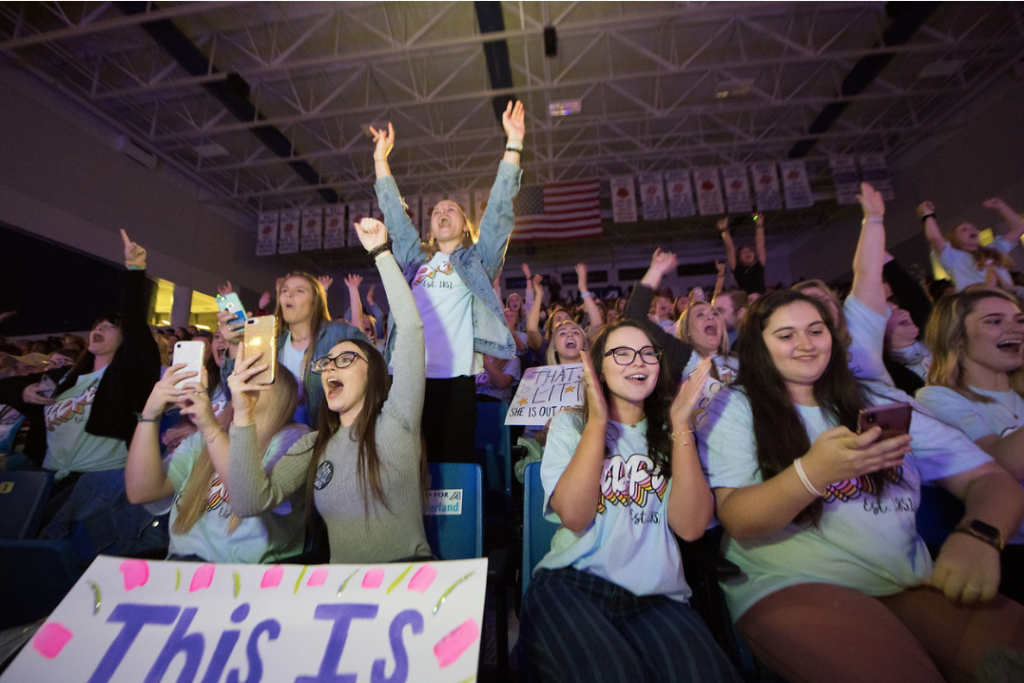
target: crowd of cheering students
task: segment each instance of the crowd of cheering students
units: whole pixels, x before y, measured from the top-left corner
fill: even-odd
[[[1024,234],[1024,220],[1000,199],[985,200],[1011,227],[990,246],[980,246],[977,227],[966,223],[942,234],[931,201],[917,211],[935,256],[950,272],[949,291],[935,297],[885,251],[885,203],[870,185],[861,188],[862,223],[849,291],[843,299],[824,281],[803,281],[789,289],[765,287],[765,219],[755,216],[755,246],[736,247],[728,219],[718,223],[726,251],[712,292],[697,288],[677,298],[660,285],[677,264],[674,252],[656,250],[647,273],[626,298],[599,300],[588,289],[586,264],[577,264],[578,294],[572,302],[548,299],[541,278],[524,265],[527,288],[504,296],[495,286],[504,264],[525,129],[522,105],[509,106],[502,119],[508,139],[486,210],[477,227],[453,201],[433,208],[430,241],[420,243],[388,165],[396,131],[374,130],[377,197],[386,220],[363,219],[354,228],[379,272],[390,311],[385,322],[369,291],[365,315],[358,275],[346,279],[352,307],[343,319],[332,319],[325,298],[331,279],[291,273],[276,283],[278,380],[268,387],[252,380],[268,368],[261,354],[240,357],[241,330],[222,312],[217,332],[151,330],[146,321],[152,285],[145,272],[145,250],[122,232],[125,254],[120,309],[99,315],[86,340],[74,335],[0,346],[0,429],[27,417],[19,467],[48,469],[56,480],[42,536],[57,539],[77,523],[94,524],[96,551],[131,553],[159,515],[169,514],[168,558],[212,562],[270,562],[298,554],[313,509],[326,522],[332,563],[433,560],[422,521],[425,462],[472,462],[476,401],[507,401],[530,365],[583,364],[584,404],[522,434],[541,466],[546,515],[562,524],[523,601],[521,636],[529,670],[540,680],[737,680],[738,674],[692,608],[677,539],[721,538],[722,553],[743,575],[723,588],[738,631],[769,669],[788,680],[970,680],[991,648],[1024,649],[1024,429],[1024,322],[1007,254]],[[927,487],[939,487],[963,502],[962,520],[939,547],[928,548],[914,526]],[[909,434],[882,437],[879,428],[857,430],[862,409],[905,401],[914,407]],[[197,374],[172,364],[167,351],[184,338],[206,342],[206,366]]]

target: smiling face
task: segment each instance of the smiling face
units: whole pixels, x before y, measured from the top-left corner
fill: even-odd
[[[463,213],[458,204],[450,200],[443,200],[434,207],[431,216],[431,233],[437,243],[442,243],[461,239],[466,229],[466,221]]]
[[[613,356],[604,356],[601,365],[602,382],[606,387],[610,402],[628,403],[641,408],[644,402],[657,386],[661,363],[646,364],[638,352],[629,365],[619,365]],[[605,345],[605,353],[618,349],[630,349],[637,351],[653,346],[650,340],[644,332],[636,327],[625,326],[616,329],[609,333]]]
[[[980,300],[965,318],[966,341],[964,357],[965,366],[973,365],[990,372],[1003,373],[1010,373],[1020,368],[1024,362],[1021,351],[1024,346],[1024,319],[1019,308],[1009,301],[1000,297],[991,297]]]
[[[746,267],[753,266],[757,258],[755,252],[750,246],[745,246],[738,249],[737,254],[737,259],[740,264]]]
[[[762,338],[777,370],[789,389],[791,395],[796,395],[794,389],[812,387],[825,371],[831,358],[832,346],[832,337],[817,308],[805,301],[796,301],[777,309],[767,320],[762,333]]]
[[[718,353],[724,332],[724,326],[722,317],[716,308],[706,303],[695,303],[689,310],[687,317],[687,335],[700,356],[704,357]]]
[[[554,330],[552,343],[555,347],[559,364],[580,362],[580,357],[585,345],[585,335],[581,327],[571,320],[562,323]]]
[[[89,344],[88,349],[90,353],[100,357],[112,357],[123,342],[123,337],[120,328],[108,321],[104,320],[100,320],[93,328],[89,335]]]
[[[888,304],[891,316],[887,321],[885,331],[885,342],[891,349],[898,350],[911,346],[918,338],[920,330],[913,322],[909,313],[893,304]]]
[[[286,279],[282,286],[279,298],[279,303],[284,321],[288,324],[294,324],[308,321],[312,316],[314,293],[313,287],[305,278],[298,276],[293,276]]]
[[[508,298],[507,304],[509,311],[510,309],[513,313],[517,313],[522,307],[523,302],[521,297],[517,294],[513,293]]]
[[[955,248],[965,251],[972,252],[977,250],[980,246],[980,231],[974,224],[965,222],[955,227],[950,234],[949,240]]]
[[[348,426],[360,414],[366,397],[368,377],[368,362],[362,351],[355,343],[345,341],[335,345],[327,355],[331,358],[335,358],[342,354],[352,353],[356,356],[348,367],[340,369],[333,363],[329,363],[320,376],[329,409],[339,414],[343,425]]]

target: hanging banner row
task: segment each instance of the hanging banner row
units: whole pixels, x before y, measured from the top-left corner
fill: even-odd
[[[815,204],[804,160],[787,160],[667,171],[647,174],[615,176],[608,179],[613,222],[619,223],[719,215],[809,208]],[[365,200],[348,203],[259,214],[257,256],[357,246],[358,240],[350,225],[365,216],[383,219],[375,201]],[[883,154],[867,154],[856,156],[833,156],[830,161],[837,203],[856,204],[860,181],[869,182],[889,201],[894,197],[889,169]],[[489,190],[426,194],[406,197],[407,213],[423,239],[429,237],[431,208],[446,197],[466,208],[475,220],[482,216],[489,197]]]

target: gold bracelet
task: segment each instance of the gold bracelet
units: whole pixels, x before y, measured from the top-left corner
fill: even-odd
[[[692,444],[692,442],[688,440],[684,441],[678,441],[676,438],[676,432],[670,432],[670,438],[677,444],[681,446],[688,446]],[[682,432],[682,434],[693,434],[695,430],[689,429]]]

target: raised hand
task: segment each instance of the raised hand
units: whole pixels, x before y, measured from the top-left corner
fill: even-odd
[[[716,260],[715,265],[717,273],[720,276],[725,274],[725,264],[721,262]]]
[[[588,407],[588,419],[607,419],[608,409],[601,382],[590,358],[590,353],[585,352],[580,355],[583,366],[584,382]]]
[[[885,209],[884,199],[881,194],[872,186],[865,182],[861,182],[861,193],[856,196],[861,205],[865,220],[872,219],[880,219],[884,217]]]
[[[366,296],[367,303],[370,307],[374,305],[374,299],[373,297],[376,285],[377,284],[373,283],[369,287]]]
[[[728,230],[729,226],[729,221],[728,217],[720,218],[716,223],[716,227],[719,231],[724,232]]]
[[[395,139],[395,134],[393,124],[389,122],[387,130],[378,130],[370,126],[369,129],[372,135],[375,146],[373,156],[374,160],[386,160],[393,148]]]
[[[380,221],[369,217],[365,217],[358,222],[353,224],[362,245],[368,251],[387,242],[387,227]]]
[[[916,213],[918,218],[922,218],[927,215],[935,213],[935,205],[931,201],[927,200],[917,206]]]
[[[126,266],[144,270],[146,265],[146,250],[135,242],[131,241],[124,229],[120,230],[124,246],[124,258]]]
[[[588,271],[587,265],[584,263],[576,263],[575,270],[577,274],[577,282],[579,291],[582,292],[588,291],[587,281]]]
[[[258,308],[262,310],[267,310],[271,300],[271,296],[269,292],[264,292],[261,296],[258,303]]]
[[[333,283],[333,277],[324,275],[317,278],[317,280],[321,285],[326,292]]]
[[[357,274],[349,274],[344,281],[348,288],[358,290],[363,280],[363,277]]]
[[[510,100],[502,117],[503,127],[508,138],[514,140],[522,141],[525,135],[525,114],[524,107],[521,101],[515,102],[515,106]]]
[[[531,272],[529,264],[524,262],[521,267],[527,282],[529,282],[532,278]]]
[[[677,266],[677,255],[673,252],[662,251],[660,248],[657,248],[652,256],[650,271],[662,277]]]
[[[543,291],[542,281],[543,277],[539,274],[537,274],[532,276],[532,287],[534,291],[536,296],[543,296]]]
[[[984,207],[992,210],[1001,211],[1008,208],[1008,205],[1000,198],[995,197],[987,199],[982,203]]]
[[[226,281],[224,285],[217,285],[217,291],[221,296],[225,296],[233,292],[233,287],[230,281]]]
[[[693,413],[703,394],[703,389],[710,372],[713,358],[709,356],[699,362],[696,368],[687,380],[682,383],[670,407],[670,421],[672,431],[691,429]]]

